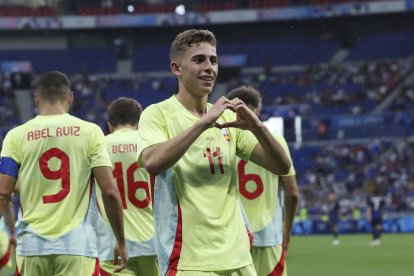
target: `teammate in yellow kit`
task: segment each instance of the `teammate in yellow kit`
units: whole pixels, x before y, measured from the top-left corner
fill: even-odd
[[[102,216],[99,220],[97,229],[98,235],[99,255],[101,270],[101,276],[110,275],[136,275],[155,276],[159,275],[155,249],[152,201],[154,179],[148,174],[144,168],[140,168],[137,162],[138,123],[142,110],[141,105],[134,99],[122,97],[110,103],[108,110],[108,124],[111,134],[106,136],[107,146],[113,169],[113,181],[120,193],[123,205],[125,232],[126,240],[130,257],[124,271],[113,273],[116,267],[113,261],[118,257],[114,255],[113,249],[116,244],[116,240],[104,211],[101,190],[97,188],[97,198]]]
[[[287,271],[285,261],[285,253],[284,248],[287,248],[290,240],[290,235],[299,197],[294,168],[292,165],[288,174],[282,175],[277,175],[251,162],[247,162],[239,159],[237,166],[239,189],[240,198],[242,202],[248,218],[250,228],[253,233],[253,241],[252,256],[254,265],[259,276],[272,275],[276,276],[287,275]],[[248,86],[242,86],[231,91],[227,96],[229,100],[237,98],[242,100],[258,117],[261,109],[262,102],[260,94],[256,89]],[[285,140],[281,135],[274,133],[274,137],[283,147],[287,155],[290,157],[289,149]],[[282,187],[278,187],[280,182]]]
[[[91,275],[96,272],[97,245],[93,219],[89,216],[91,188],[91,177],[93,173],[102,191],[107,214],[118,242],[120,254],[122,258],[120,269],[124,267],[128,257],[123,226],[122,204],[118,191],[112,184],[111,165],[107,151],[103,133],[97,125],[81,120],[68,114],[69,107],[73,100],[73,94],[69,80],[64,74],[56,71],[46,73],[40,77],[36,87],[35,101],[39,108],[40,115],[24,124],[9,131],[5,137],[1,154],[0,173],[0,213],[2,215],[18,178],[20,185],[20,197],[22,217],[17,224],[17,254],[18,270],[21,275]]]

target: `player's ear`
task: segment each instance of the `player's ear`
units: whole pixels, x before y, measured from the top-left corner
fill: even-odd
[[[114,129],[114,128],[110,122],[109,121],[107,122],[108,126],[109,132],[112,133]]]
[[[171,61],[170,66],[170,68],[173,74],[177,76],[181,76],[181,68],[177,61]]]
[[[70,91],[68,99],[68,103],[70,106],[73,102],[73,98],[74,100],[73,95],[73,91]]]
[[[39,105],[39,97],[37,92],[35,90],[33,101],[34,99],[34,103],[37,105]]]

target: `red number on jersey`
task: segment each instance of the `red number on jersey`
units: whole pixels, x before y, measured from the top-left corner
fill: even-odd
[[[204,157],[207,157],[209,162],[211,175],[212,174],[215,174],[215,167],[213,161],[213,157],[217,157],[219,164],[220,173],[223,174],[224,174],[224,167],[222,163],[222,157],[220,153],[220,147],[216,147],[216,150],[212,155],[210,147],[209,149],[208,147],[204,153],[203,152]]]
[[[246,198],[252,200],[258,197],[263,193],[264,187],[263,182],[259,175],[255,174],[246,174],[245,171],[245,166],[247,162],[243,160],[241,160],[238,165],[239,188],[240,193]],[[246,186],[248,181],[252,181],[256,183],[256,188],[255,190],[251,192],[247,190]]]
[[[135,181],[135,171],[140,167],[136,161],[128,167],[127,172],[127,182],[128,198],[131,203],[138,208],[145,208],[149,205],[150,201],[150,195],[148,183],[144,181]],[[115,167],[113,171],[113,176],[116,180],[117,186],[120,193],[123,206],[125,210],[127,207],[126,201],[124,180],[123,173],[122,162],[116,162]],[[144,200],[140,200],[136,198],[136,191],[139,189],[144,189],[146,196]],[[154,182],[152,177],[150,180],[152,187]]]
[[[125,195],[124,183],[123,172],[122,164],[121,162],[117,162],[114,164],[113,177],[115,178],[118,190],[121,196],[121,199],[124,210],[125,209],[127,208],[126,200]]]
[[[70,165],[69,156],[63,151],[57,148],[51,148],[41,155],[39,159],[39,164],[40,170],[44,177],[51,180],[57,180],[61,179],[61,183],[62,187],[58,193],[51,195],[46,195],[42,197],[43,203],[56,203],[61,201],[69,194],[70,190]],[[54,171],[51,170],[48,165],[48,161],[52,158],[56,158],[60,160],[60,166],[58,170]]]

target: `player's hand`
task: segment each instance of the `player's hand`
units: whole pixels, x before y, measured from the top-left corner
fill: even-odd
[[[128,258],[128,252],[125,242],[122,246],[117,243],[114,249],[114,265],[117,265],[118,263],[118,258],[120,258],[120,264],[118,268],[113,271],[116,273],[121,271],[125,268]]]
[[[226,109],[231,109],[229,110],[235,111],[235,110],[231,101],[226,98],[226,97],[222,96],[210,109],[202,118],[201,120],[205,121],[208,126],[213,127],[221,127],[220,124],[216,123],[217,120]]]
[[[284,251],[285,250],[287,254],[287,252],[290,240],[291,235],[290,231],[288,231],[284,230],[283,233],[283,241],[282,246]]]
[[[243,101],[237,98],[234,98],[231,102],[232,105],[237,115],[237,119],[236,120],[232,122],[228,122],[221,124],[221,127],[234,127],[238,128],[252,131],[254,133],[255,129],[256,129],[260,128],[262,124],[260,120],[256,115],[251,109],[247,107]]]

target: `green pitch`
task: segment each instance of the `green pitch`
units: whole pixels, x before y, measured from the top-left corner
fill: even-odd
[[[332,236],[296,236],[292,237],[287,260],[288,276],[414,276],[414,234],[405,234],[393,235],[387,234],[382,237],[380,246],[370,247],[371,235],[340,235],[340,245],[336,246],[331,245]],[[14,275],[14,261],[13,263],[13,269],[4,269],[1,275]]]
[[[331,242],[332,238],[326,235],[320,236],[296,236],[292,237],[287,257],[287,266],[288,276],[414,276],[414,234],[386,234],[382,236],[381,242],[380,246],[370,246],[371,236],[367,234],[365,235],[342,235],[339,237],[340,241],[340,245],[336,246],[332,246]]]

